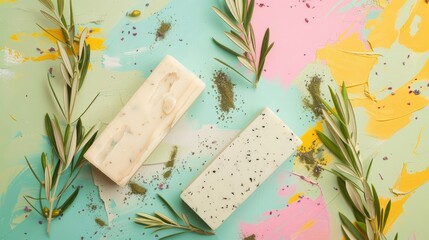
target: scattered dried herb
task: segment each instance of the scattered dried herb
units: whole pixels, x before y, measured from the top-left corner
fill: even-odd
[[[26,195],[24,198],[36,212],[48,220],[47,233],[50,234],[51,223],[54,218],[61,215],[74,201],[79,193],[80,187],[76,187],[72,194],[67,191],[79,174],[86,162],[83,156],[95,140],[97,130],[95,125],[86,133],[82,123],[81,118],[100,94],[97,94],[90,104],[87,107],[75,120],[72,119],[77,98],[79,92],[84,83],[90,60],[90,46],[85,42],[88,35],[88,28],[84,29],[78,37],[75,31],[76,27],[74,21],[72,2],[70,0],[70,17],[68,23],[63,14],[64,12],[64,0],[57,0],[57,7],[55,7],[51,0],[39,0],[45,7],[47,11],[41,10],[42,15],[48,20],[52,22],[57,28],[61,29],[62,37],[60,38],[54,35],[39,25],[40,28],[57,40],[58,51],[60,56],[61,62],[60,68],[63,78],[61,82],[63,86],[63,103],[61,104],[53,87],[51,81],[48,70],[47,77],[49,87],[57,105],[64,119],[65,126],[61,125],[54,113],[53,118],[48,114],[45,115],[45,128],[52,151],[50,160],[45,152],[41,153],[40,162],[43,173],[40,178],[26,157],[25,159],[32,173],[39,184],[39,194],[35,197]],[[30,202],[36,202],[38,206],[37,208]],[[68,195],[65,200],[61,197]]]
[[[136,194],[142,195],[146,194],[147,190],[147,189],[140,185],[134,182],[131,182],[128,184],[131,190],[131,193]]]
[[[164,39],[164,38],[166,34],[171,28],[171,23],[166,22],[162,21],[160,24],[160,25],[157,30],[156,35],[156,40],[160,40]]]
[[[308,97],[303,99],[304,106],[312,111],[316,118],[322,116],[322,112],[323,106],[322,102],[320,100],[320,87],[322,80],[318,75],[312,77],[310,81],[307,85],[306,87],[310,95],[311,101]]]
[[[325,108],[322,111],[328,129],[332,138],[317,130],[318,137],[326,147],[336,156],[340,163],[335,164],[336,169],[329,170],[336,175],[340,191],[347,202],[352,209],[356,221],[352,221],[340,212],[339,214],[342,225],[342,229],[347,239],[366,240],[385,240],[384,230],[389,216],[391,205],[390,199],[385,208],[381,207],[376,188],[368,182],[369,175],[372,164],[372,159],[365,171],[364,168],[357,142],[357,127],[353,108],[349,99],[345,84],[343,84],[340,97],[330,88],[331,99],[334,104],[334,108],[331,108],[327,102],[322,99],[321,100]],[[398,240],[398,233],[394,239]]]
[[[212,7],[214,11],[224,22],[228,24],[231,29],[229,32],[225,32],[225,35],[241,50],[245,53],[240,53],[224,45],[213,38],[213,42],[224,51],[236,57],[242,65],[255,74],[255,79],[253,82],[247,78],[235,68],[223,61],[217,58],[215,60],[234,71],[255,87],[257,86],[263,71],[266,58],[275,43],[270,43],[269,37],[270,33],[269,28],[266,29],[259,52],[257,52],[256,40],[251,21],[255,4],[255,0],[229,0],[225,0],[228,10],[224,12],[218,8]]]
[[[137,223],[145,226],[145,228],[151,228],[155,229],[153,233],[169,229],[178,229],[183,230],[178,232],[158,238],[158,240],[163,240],[175,236],[191,232],[202,235],[212,235],[216,234],[212,231],[205,230],[196,226],[190,222],[188,217],[184,214],[179,214],[171,205],[168,201],[158,194],[158,196],[160,199],[173,214],[174,214],[175,218],[183,222],[185,224],[179,224],[174,220],[167,216],[159,212],[156,212],[152,215],[144,213],[137,213],[138,217],[133,220]]]
[[[163,175],[165,179],[168,179],[171,175],[176,158],[178,150],[178,149],[177,145],[174,145],[170,155],[170,157],[169,161],[165,163],[165,168],[166,166],[167,170]]]
[[[247,237],[243,238],[243,240],[256,240],[256,236],[257,235],[253,234]]]
[[[99,218],[95,218],[95,222],[101,227],[107,226],[106,225],[105,221]]]
[[[323,153],[324,149],[316,142],[318,141],[313,141],[311,145],[308,147],[303,146],[298,149],[298,151],[297,155],[299,160],[304,164],[308,171],[311,171],[312,175],[317,178],[320,177],[321,172],[323,171],[323,167],[321,167],[326,165],[326,161],[324,157],[323,158]]]
[[[224,112],[229,112],[230,110],[235,108],[234,97],[234,86],[235,86],[231,81],[229,77],[222,71],[215,71],[214,75],[213,76],[214,82],[216,86],[219,97],[218,96],[219,106],[220,110]]]

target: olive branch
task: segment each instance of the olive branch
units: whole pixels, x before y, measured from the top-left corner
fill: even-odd
[[[352,208],[355,219],[355,223],[341,213],[339,213],[340,219],[342,223],[342,229],[347,239],[354,240],[383,240],[387,239],[384,232],[391,207],[391,201],[390,199],[385,208],[381,207],[376,189],[368,180],[373,160],[372,159],[366,171],[364,169],[364,163],[361,158],[357,140],[357,129],[354,111],[348,96],[345,84],[342,84],[341,97],[329,88],[331,99],[334,104],[334,108],[331,108],[327,102],[322,99],[321,100],[325,108],[322,110],[327,128],[332,137],[329,137],[322,132],[317,131],[317,135],[326,148],[338,158],[339,162],[335,164],[335,169],[329,170],[337,176],[340,191],[350,207]],[[397,233],[394,240],[399,238]]]
[[[153,216],[145,213],[137,213],[138,217],[133,220],[137,223],[145,226],[145,228],[154,228],[153,233],[164,230],[171,229],[178,229],[183,230],[160,238],[158,240],[163,240],[168,238],[186,233],[191,232],[202,235],[206,235],[206,236],[216,234],[212,231],[208,231],[198,227],[191,223],[188,218],[185,214],[179,214],[171,205],[165,198],[158,194],[158,196],[160,199],[174,215],[177,218],[186,224],[180,224],[171,218],[159,212],[154,212]]]
[[[255,4],[254,0],[242,0],[225,0],[228,11],[222,11],[216,7],[211,7],[214,11],[224,22],[228,24],[231,29],[229,32],[225,32],[225,34],[236,46],[244,52],[240,53],[226,46],[213,38],[213,42],[219,47],[237,58],[239,62],[249,70],[255,74],[255,80],[251,81],[235,68],[224,61],[217,58],[215,60],[229,68],[238,74],[255,87],[257,87],[264,68],[265,61],[267,56],[275,43],[270,43],[269,37],[270,33],[269,28],[266,29],[261,46],[260,52],[258,56],[255,36],[251,21]]]
[[[32,173],[39,184],[39,192],[37,197],[27,196],[23,196],[31,207],[48,221],[47,232],[49,236],[52,220],[64,212],[73,202],[76,198],[79,192],[80,187],[75,187],[75,190],[62,202],[62,198],[79,174],[85,163],[84,155],[94,141],[97,133],[97,128],[95,125],[85,132],[81,119],[99,95],[98,93],[85,110],[81,113],[79,117],[73,120],[73,115],[79,91],[84,83],[90,60],[90,45],[86,44],[85,40],[89,30],[85,28],[78,37],[75,31],[76,27],[74,22],[72,1],[70,0],[69,24],[64,17],[64,0],[57,0],[57,8],[56,10],[51,0],[39,0],[46,7],[47,11],[41,10],[41,13],[57,27],[61,29],[62,37],[58,37],[39,25],[40,28],[57,40],[58,51],[61,59],[60,69],[63,77],[63,101],[62,105],[53,87],[49,74],[47,75],[49,88],[57,105],[64,119],[65,126],[62,125],[54,113],[52,118],[48,113],[45,117],[45,128],[52,150],[50,160],[45,152],[41,153],[40,163],[43,170],[43,174],[40,178],[26,157],[25,159]],[[37,208],[32,202],[38,202]]]

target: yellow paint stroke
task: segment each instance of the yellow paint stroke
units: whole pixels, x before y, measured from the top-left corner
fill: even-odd
[[[428,167],[424,170],[419,172],[409,173],[407,170],[407,165],[406,162],[403,166],[401,173],[394,186],[393,189],[400,192],[407,193],[411,192],[415,190],[424,184],[428,181],[429,181],[429,167]]]
[[[291,239],[297,239],[301,233],[305,232],[306,231],[312,227],[315,223],[315,221],[310,219],[311,220],[309,220],[300,227],[301,228],[297,230],[291,237]]]
[[[0,4],[5,3],[9,3],[16,2],[16,0],[0,0]]]
[[[361,92],[366,89],[370,73],[373,67],[378,61],[378,55],[372,54],[360,54],[363,53],[371,53],[371,49],[364,44],[360,39],[358,34],[356,33],[349,36],[341,38],[338,42],[326,46],[317,52],[317,57],[322,60],[324,60],[330,69],[333,77],[339,86],[344,82],[349,89],[350,92]]]
[[[405,4],[407,0],[395,0],[386,5],[383,11],[376,19],[370,20],[367,23],[365,27],[370,30],[370,34],[368,36],[368,41],[374,46],[386,48],[390,48],[393,43],[395,42],[398,37],[399,31],[395,27],[397,19],[399,15],[401,9]]]
[[[302,192],[300,192],[293,195],[293,196],[289,198],[288,203],[288,204],[292,204],[292,203],[296,202],[302,198],[300,197],[304,195],[304,193]]]
[[[424,184],[429,180],[429,166],[424,170],[419,172],[409,173],[407,169],[407,165],[406,162],[403,166],[401,173],[395,183],[391,192],[404,193],[400,195],[396,195],[392,200],[392,203],[390,212],[389,217],[387,221],[385,231],[387,232],[394,223],[403,212],[403,207],[406,202],[413,193],[413,192]],[[382,207],[386,206],[389,199],[385,198],[380,198],[380,203]]]
[[[416,52],[424,52],[429,51],[429,43],[428,45],[429,37],[429,5],[424,1],[416,1],[416,2],[409,15],[407,20],[404,25],[400,30],[399,43],[411,49]],[[416,20],[418,30],[414,33],[412,30],[413,24],[415,24]]]
[[[381,100],[373,101],[367,98],[352,99],[353,106],[356,107],[361,106],[365,108],[369,116],[366,130],[368,134],[382,139],[386,139],[390,137],[399,130],[404,127],[409,123],[413,113],[425,107],[429,102],[423,95],[417,95],[413,93],[409,93],[410,89],[408,87],[413,82],[411,82],[404,85],[397,90],[394,95],[389,95]]]
[[[369,92],[369,76],[374,66],[378,61],[376,54],[367,55],[358,53],[370,52],[373,47],[383,47],[390,46],[390,42],[389,43],[371,40],[371,45],[368,49],[361,39],[355,34],[348,37],[341,37],[338,42],[327,46],[319,50],[317,54],[318,58],[325,61],[331,71],[333,77],[339,86],[345,81],[349,93],[358,94],[358,97],[352,98],[353,107],[364,107],[369,115],[366,131],[368,134],[381,139],[386,139],[390,137],[402,128],[408,125],[413,113],[427,106],[429,100],[422,95],[416,95],[410,92],[409,86],[418,81],[422,81],[429,79],[429,60],[418,74],[394,92],[394,95],[389,95],[383,99],[377,99],[373,94]],[[395,40],[398,35],[386,30],[390,25],[394,26],[396,21],[396,14],[394,18],[390,15],[395,12],[392,8],[399,8],[403,6],[403,1],[394,1],[383,11],[391,14],[385,17],[390,21],[381,19],[382,24],[386,25],[386,29],[374,29],[370,32],[375,32],[380,31],[383,35],[395,35]],[[429,42],[429,33],[423,36],[427,39],[417,41],[417,45],[421,41]],[[390,41],[389,36],[381,38],[385,41]],[[414,11],[419,8],[420,5],[416,5]],[[406,41],[410,41],[416,42],[415,38]]]
[[[413,150],[413,154],[415,155],[419,155],[418,154],[417,150],[420,145],[421,141],[421,139],[424,128],[421,128],[421,129],[417,138],[417,141],[415,146]]]
[[[46,49],[40,49],[44,52],[38,56],[34,56],[30,58],[25,58],[33,61],[37,61],[54,60],[58,59],[59,55],[56,44],[57,44],[58,39],[64,41],[63,35],[62,34],[61,29],[45,29],[50,33],[44,32],[46,31],[29,33],[21,32],[15,33],[10,36],[10,39],[20,42],[21,40],[28,41],[29,38],[32,41],[39,38],[48,38],[54,45],[55,51],[49,51],[50,47]],[[96,36],[101,33],[101,28],[90,28],[88,33],[88,37],[86,39],[86,43],[90,45],[92,50],[96,51],[105,49],[104,43],[105,39]],[[78,27],[80,33],[83,29],[82,27]],[[76,52],[78,48],[78,44],[75,44]]]

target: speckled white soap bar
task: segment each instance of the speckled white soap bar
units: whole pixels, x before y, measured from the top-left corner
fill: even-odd
[[[125,185],[156,147],[185,112],[197,98],[204,89],[205,85],[200,79],[187,69],[171,56],[166,56],[127,103],[116,116],[96,140],[89,150],[85,153],[85,158],[97,168],[116,183],[121,186]]]
[[[214,230],[220,226],[268,177],[290,156],[295,152],[302,142],[270,109],[266,108],[259,114],[217,158],[213,160],[199,176],[182,192],[181,197],[207,224],[210,228]]]

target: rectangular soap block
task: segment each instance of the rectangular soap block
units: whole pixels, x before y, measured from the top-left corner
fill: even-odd
[[[207,224],[210,228],[214,230],[220,226],[258,187],[290,156],[295,152],[302,142],[270,109],[266,108],[235,138],[229,146],[225,148],[221,154],[209,164],[195,180],[182,192],[181,197]]]
[[[195,75],[187,69],[171,56],[166,56],[111,122],[96,140],[89,150],[85,153],[85,158],[92,164],[116,183],[121,186],[125,185],[156,147],[185,112],[197,98],[205,88],[205,84]]]

